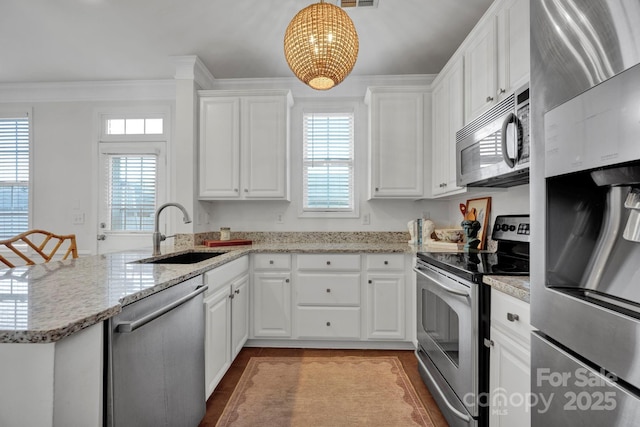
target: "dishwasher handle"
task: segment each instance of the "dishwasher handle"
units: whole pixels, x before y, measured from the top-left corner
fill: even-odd
[[[196,288],[196,290],[173,302],[151,313],[133,321],[119,323],[114,330],[119,333],[130,333],[152,321],[201,294],[207,290],[208,286],[204,285]]]

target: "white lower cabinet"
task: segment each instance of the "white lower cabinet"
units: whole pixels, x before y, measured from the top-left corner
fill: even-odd
[[[204,301],[205,309],[205,377],[206,393],[205,398],[209,397],[228,369],[240,350],[244,345],[248,337],[249,302],[249,270],[248,255],[205,273],[205,282],[209,288],[206,292]]]
[[[361,259],[360,255],[346,254],[298,254],[297,259],[297,267],[295,276],[296,326],[296,336],[301,339],[314,339],[359,340],[361,335],[361,307]]]
[[[252,254],[252,330],[250,338],[264,345],[260,340],[285,340],[275,345],[286,345],[287,340],[306,341],[305,347],[318,340],[317,345],[322,346],[320,341],[367,342],[378,342],[381,347],[387,346],[383,342],[410,342],[409,332],[412,319],[412,293],[405,288],[413,282],[408,279],[408,259],[406,254],[301,253],[295,254]]]
[[[292,322],[291,317],[291,254],[255,254],[253,258],[253,311],[253,331],[252,336],[258,338],[287,338],[291,337]]]
[[[496,290],[492,288],[491,295],[491,327],[490,334],[492,343],[490,353],[490,427],[502,427],[513,426],[526,427],[531,425],[530,416],[531,414],[527,399],[531,390],[530,383],[530,341],[529,304]]]

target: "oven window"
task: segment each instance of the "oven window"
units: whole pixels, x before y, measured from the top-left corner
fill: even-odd
[[[423,288],[422,293],[422,324],[425,331],[438,346],[458,368],[459,364],[459,319],[457,313],[441,298],[437,295]]]

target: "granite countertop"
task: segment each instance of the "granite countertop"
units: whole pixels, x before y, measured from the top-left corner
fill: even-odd
[[[483,276],[483,282],[493,288],[528,303],[530,302],[530,285],[529,276],[493,276],[489,275],[487,276]]]
[[[294,253],[415,253],[416,248],[402,243],[260,243],[249,246],[214,248],[197,246],[192,250],[201,251],[223,252],[222,255],[194,264],[149,264],[134,262],[143,259],[151,258],[151,250],[128,251],[87,257],[11,269],[0,270],[0,343],[48,343],[57,341],[87,327],[110,318],[120,312],[125,305],[203,273],[249,253],[285,252]],[[168,253],[189,252],[162,249]]]

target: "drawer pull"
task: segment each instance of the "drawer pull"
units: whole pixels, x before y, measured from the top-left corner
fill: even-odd
[[[330,322],[326,322],[326,326],[331,326],[331,323]]]
[[[372,280],[368,280],[368,283],[371,284],[372,284]]]
[[[330,261],[326,261],[326,265],[331,265],[331,262]]]
[[[519,321],[519,317],[518,314],[508,313],[507,314],[507,320],[511,322]]]
[[[384,265],[388,265],[389,263],[389,262],[385,260],[384,263]]]
[[[329,289],[328,287],[326,290],[327,293],[330,293],[331,291],[330,287]]]
[[[271,259],[269,262],[270,265],[273,265],[274,263],[273,259],[272,261]]]
[[[289,283],[290,281],[290,279],[285,279],[285,283]]]

